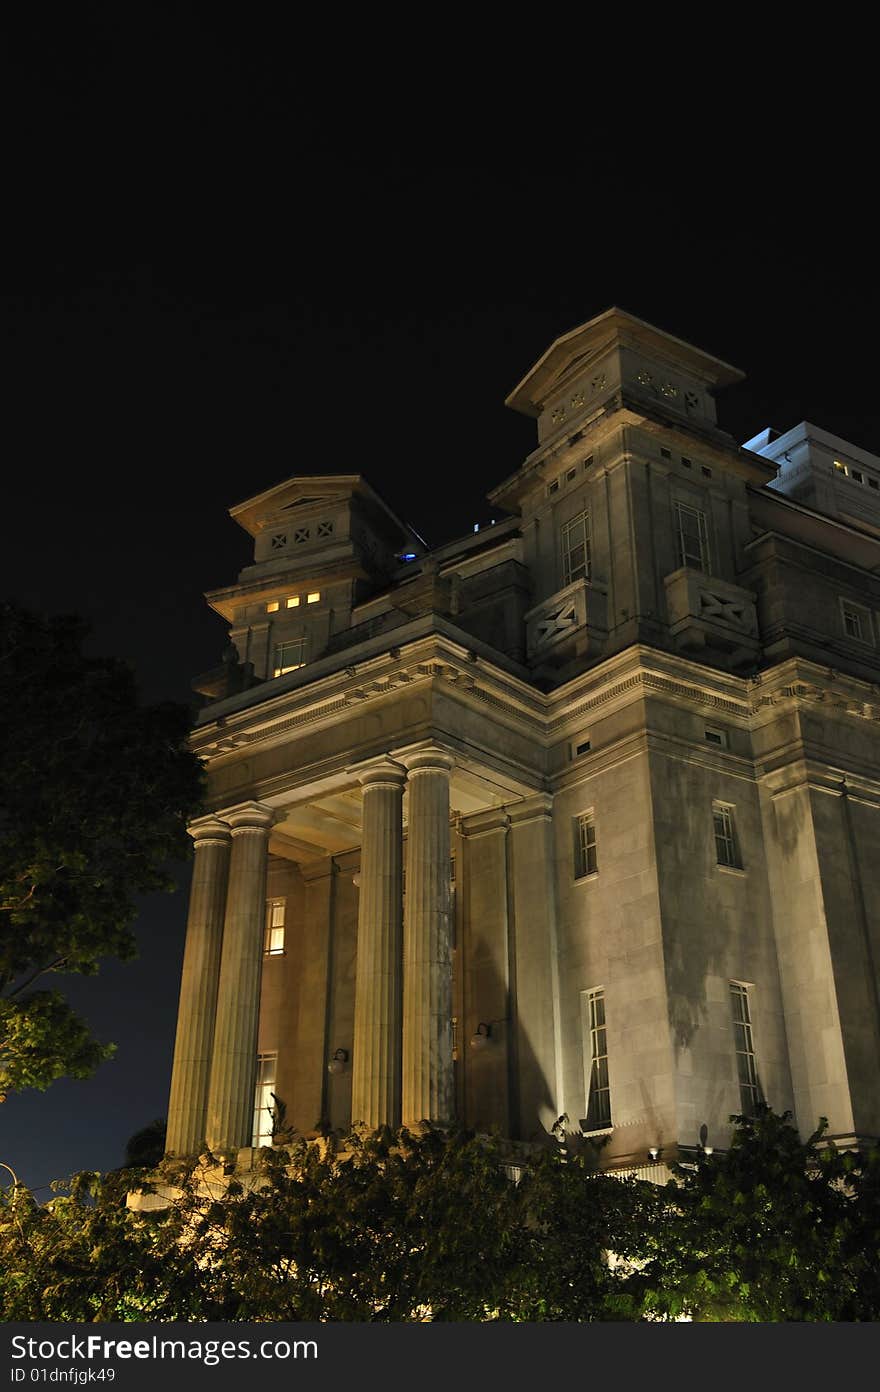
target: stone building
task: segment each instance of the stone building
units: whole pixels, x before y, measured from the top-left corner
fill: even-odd
[[[561,1114],[606,1139],[606,1163],[628,1167],[699,1144],[726,1145],[730,1118],[763,1098],[809,1133],[823,1114],[834,1138],[880,1137],[880,627],[880,459],[806,424],[739,445],[716,424],[715,395],[743,375],[730,365],[615,308],[556,340],[510,394],[507,405],[536,419],[538,446],[490,495],[496,522],[431,552],[360,475],[296,476],[231,509],[254,540],[254,563],[207,601],[230,625],[228,660],[196,685],[207,698],[192,739],[207,767],[210,813],[192,826],[195,857],[169,1115],[169,1151],[236,1150],[270,1142],[273,1093],[296,1130],[457,1118],[523,1140],[538,1139]]]

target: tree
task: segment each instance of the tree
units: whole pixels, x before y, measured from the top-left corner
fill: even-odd
[[[628,1299],[623,1306],[635,1317],[751,1322],[864,1320],[878,1318],[878,1217],[880,1213],[877,1154],[842,1152],[824,1141],[825,1119],[807,1141],[802,1143],[787,1113],[780,1116],[761,1106],[753,1117],[735,1116],[733,1143],[725,1153],[698,1153],[692,1166],[674,1166],[675,1179],[665,1188],[665,1204],[643,1236],[646,1259],[628,1283]]]
[[[45,618],[5,603],[0,606],[0,724],[6,733],[6,749],[0,768],[0,1092],[45,1087],[62,1075],[87,1076],[113,1049],[94,1040],[59,992],[34,985],[48,974],[64,972],[94,974],[102,957],[130,958],[136,950],[132,930],[136,895],[173,887],[166,865],[189,854],[186,824],[201,806],[201,767],[186,745],[190,711],[177,704],[140,705],[132,671],[120,660],[84,655],[87,625],[73,616]]]

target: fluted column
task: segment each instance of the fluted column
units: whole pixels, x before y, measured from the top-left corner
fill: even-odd
[[[402,1120],[408,1126],[424,1120],[443,1124],[452,1121],[454,1092],[452,1050],[452,963],[450,925],[450,838],[449,833],[451,756],[438,749],[427,749],[405,758],[409,774],[404,944]]]
[[[188,830],[194,842],[194,861],[189,905],[168,1116],[166,1148],[171,1154],[197,1154],[206,1139],[206,1110],[214,1030],[227,885],[230,839],[230,827],[216,817],[206,816],[191,823]]]
[[[207,1141],[212,1150],[227,1150],[251,1144],[258,1035],[259,1003],[264,938],[268,836],[274,817],[272,809],[251,801],[223,813],[231,829],[232,843],[207,1112]]]
[[[363,788],[363,814],[352,1074],[352,1120],[364,1122],[369,1128],[400,1123],[402,948],[402,803],[405,769],[390,759],[378,759],[355,770]]]

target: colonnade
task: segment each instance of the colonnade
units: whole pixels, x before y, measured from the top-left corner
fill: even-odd
[[[362,834],[352,1077],[352,1119],[370,1126],[450,1121],[453,1110],[449,799],[452,757],[440,748],[430,747],[396,758],[382,756],[348,770],[362,786]],[[269,834],[277,813],[253,800],[191,823],[195,859],[189,908],[169,1109],[167,1148],[173,1154],[195,1154],[205,1145],[219,1153],[251,1144],[257,1052]],[[404,915],[403,796],[407,787],[409,800]]]

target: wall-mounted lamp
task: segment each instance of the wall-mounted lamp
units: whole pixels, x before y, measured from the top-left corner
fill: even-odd
[[[655,1146],[651,1146],[648,1153],[652,1161],[656,1162],[659,1156],[660,1152],[659,1147]]]
[[[328,1064],[328,1073],[335,1075],[341,1074],[344,1071],[349,1058],[349,1052],[342,1048],[337,1048]]]
[[[706,1156],[709,1157],[713,1154],[713,1146],[703,1146],[703,1151]]]
[[[354,887],[359,889],[361,882],[361,877],[359,873],[355,873],[352,877],[352,882]]]
[[[491,1035],[491,1024],[484,1022],[480,1022],[475,1032],[471,1037],[469,1042],[472,1049],[481,1049],[486,1047],[489,1042]]]

